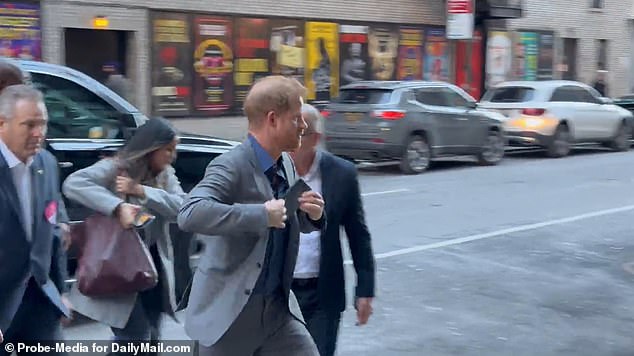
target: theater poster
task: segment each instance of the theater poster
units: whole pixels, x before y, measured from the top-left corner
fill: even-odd
[[[397,80],[422,80],[423,56],[423,51],[424,37],[422,28],[410,27],[401,27],[400,29],[399,50],[397,76]]]
[[[536,31],[538,34],[538,53],[537,76],[537,80],[549,80],[553,79],[554,46],[554,33],[551,31]]]
[[[339,51],[338,24],[325,22],[306,22],[306,66],[305,83],[308,92],[307,97],[308,101],[326,102],[338,95],[339,85]]]
[[[152,17],[152,104],[154,113],[161,116],[184,116],[190,114],[191,106],[191,88],[192,72],[191,68],[192,52],[190,34],[189,17],[184,14],[154,12]]]
[[[488,35],[486,54],[486,87],[488,88],[505,81],[510,80],[512,72],[512,41],[509,33],[505,31],[490,31]]]
[[[460,87],[477,100],[479,100],[482,94],[481,90],[482,84],[483,61],[482,50],[483,50],[482,33],[479,29],[475,29],[472,40],[460,40],[456,41],[455,63],[456,63],[455,71],[456,75],[456,80],[455,84]]]
[[[233,103],[233,67],[232,34],[232,22],[226,18],[207,16],[195,16],[194,21],[194,42],[195,46],[193,62],[194,74],[194,104],[196,111],[210,115],[220,115],[229,110]]]
[[[269,73],[269,48],[270,44],[269,23],[269,19],[251,18],[237,18],[235,28],[236,34],[234,83],[235,87],[235,99],[236,109],[240,109],[249,90],[253,83],[258,79],[265,76]]]
[[[375,80],[394,80],[396,73],[397,57],[398,53],[399,37],[397,29],[393,26],[387,25],[374,25],[370,27],[368,39],[368,53],[371,64],[371,78]]]
[[[513,60],[513,78],[517,80],[525,80],[532,81],[537,79],[538,55],[538,36],[536,32],[519,31],[514,33]]]
[[[341,66],[340,77],[340,85],[342,86],[362,80],[366,80],[370,79],[370,66],[368,56],[368,26],[356,25],[339,25],[339,41]]]
[[[449,67],[450,63],[449,58],[449,48],[444,28],[435,28],[431,27],[426,29],[425,44],[425,57],[423,62],[424,72],[423,76],[425,80],[438,81],[449,81]]]
[[[304,65],[305,61],[304,48],[305,43],[304,38],[304,22],[300,20],[284,19],[274,19],[270,21],[270,63],[271,73],[277,75],[290,76],[304,83]]]
[[[0,57],[18,58],[26,60],[41,60],[41,35],[40,6],[35,3],[24,3],[0,1]]]

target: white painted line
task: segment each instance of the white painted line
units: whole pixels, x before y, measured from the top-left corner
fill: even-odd
[[[376,192],[362,193],[362,196],[370,196],[387,194],[398,193],[407,192],[410,190],[408,189],[397,189],[395,190],[382,191]]]
[[[384,253],[376,254],[374,259],[382,259],[397,256],[439,248],[456,245],[469,242],[486,239],[503,235],[526,231],[533,230],[555,225],[559,225],[597,217],[609,215],[634,210],[634,205],[629,205],[621,207],[596,211],[569,217],[547,221],[532,224],[522,225],[505,229],[462,237],[424,245],[415,246]],[[352,261],[348,260],[344,262],[347,265],[352,264]]]

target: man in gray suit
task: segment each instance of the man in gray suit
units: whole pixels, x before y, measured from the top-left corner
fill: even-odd
[[[302,97],[306,89],[296,80],[279,76],[262,78],[253,86],[246,98],[244,107],[249,123],[249,136],[243,144],[210,162],[202,181],[191,192],[178,215],[178,225],[184,230],[208,235],[204,252],[194,276],[187,312],[186,331],[191,338],[199,341],[201,355],[241,356],[254,355],[318,355],[318,351],[305,326],[296,299],[290,290],[299,244],[299,233],[318,230],[325,225],[324,202],[320,194],[312,191],[303,192],[298,202],[284,201],[285,193],[297,181],[295,167],[286,152],[298,149],[306,124],[301,113]],[[294,206],[295,211],[287,211],[286,206]]]
[[[36,90],[26,85],[15,85],[5,88],[0,96],[0,260],[3,266],[0,272],[0,331],[4,334],[4,342],[42,343],[61,339],[60,318],[71,315],[60,294],[60,280],[52,281],[53,270],[60,270],[63,258],[54,258],[62,256],[58,220],[62,219],[57,161],[49,152],[40,149],[45,137],[47,117],[42,95]],[[2,345],[0,349],[0,356],[11,350]]]

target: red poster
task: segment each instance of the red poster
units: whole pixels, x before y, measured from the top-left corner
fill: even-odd
[[[230,20],[225,18],[202,16],[196,16],[194,22],[194,43],[195,47],[194,54],[194,104],[197,111],[213,115],[219,115],[229,110],[233,102],[233,63],[232,40],[232,24]]]
[[[480,30],[475,30],[473,39],[472,41],[464,40],[457,41],[456,46],[456,56],[455,60],[456,66],[456,85],[460,87],[472,96],[477,100],[481,97],[482,77],[482,49],[482,34]]]

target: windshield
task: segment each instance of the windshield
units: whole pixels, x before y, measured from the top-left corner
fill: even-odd
[[[340,103],[361,104],[385,104],[391,102],[392,92],[394,91],[387,89],[347,89],[341,90],[340,95],[334,102]]]
[[[487,92],[481,100],[496,103],[517,103],[530,101],[534,98],[535,88],[514,86],[512,87],[504,87],[491,89]]]

